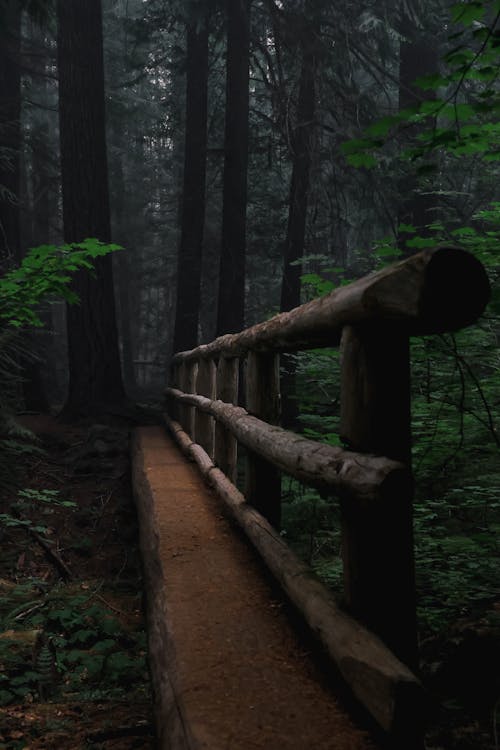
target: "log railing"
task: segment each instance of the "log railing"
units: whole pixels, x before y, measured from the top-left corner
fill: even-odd
[[[417,666],[417,644],[412,519],[410,379],[409,338],[414,336],[455,331],[473,323],[480,316],[489,300],[489,282],[481,263],[460,248],[442,247],[422,252],[267,321],[174,356],[166,420],[181,445],[194,457],[209,482],[215,487],[322,642],[356,695],[385,729],[398,734],[414,733],[418,682],[408,668]],[[280,519],[280,472],[340,498],[345,599],[350,615],[340,612],[330,596],[276,534]],[[326,446],[279,428],[279,353],[341,345],[341,403],[340,432],[345,448]],[[238,443],[247,449],[244,497],[235,487]],[[245,369],[245,409],[238,405],[238,373]]]

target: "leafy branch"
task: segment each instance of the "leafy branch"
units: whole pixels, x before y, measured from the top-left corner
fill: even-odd
[[[385,145],[397,133],[409,129],[413,132],[415,126],[431,121],[433,126],[420,132],[415,136],[416,143],[401,152],[400,157],[411,161],[427,156],[435,149],[443,149],[456,155],[480,154],[485,161],[500,161],[500,126],[496,120],[500,107],[500,95],[493,87],[498,74],[500,59],[500,0],[476,0],[475,2],[459,3],[452,7],[452,21],[470,27],[479,22],[489,4],[496,15],[490,26],[481,25],[471,31],[472,42],[481,41],[479,48],[475,52],[463,43],[446,54],[443,59],[449,67],[448,74],[435,73],[418,78],[415,82],[421,89],[435,91],[452,86],[453,90],[446,96],[425,100],[391,115],[380,118],[367,128],[361,138],[352,139],[342,144],[341,148],[349,164],[355,167],[371,168],[377,166],[378,161],[374,154]],[[477,101],[457,102],[458,96],[467,80],[484,84],[485,88],[477,93]],[[467,28],[451,35],[450,40],[462,37]],[[426,164],[417,169],[423,174],[434,166]],[[453,127],[444,126],[444,121],[453,121]],[[438,118],[443,125],[438,127]]]
[[[71,304],[79,302],[78,295],[69,287],[73,274],[81,270],[93,272],[96,259],[123,248],[116,244],[104,243],[94,238],[90,238],[78,243],[72,243],[57,247],[53,245],[44,245],[30,249],[19,266],[7,272],[0,280],[0,319],[9,327],[17,329],[27,326],[40,327],[44,325],[35,309],[45,299],[55,297],[62,298]]]

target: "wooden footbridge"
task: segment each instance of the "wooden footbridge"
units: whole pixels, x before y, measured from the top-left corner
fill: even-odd
[[[304,651],[284,613],[292,605],[318,642],[321,655],[382,732],[383,743],[402,750],[422,747],[426,696],[419,680],[413,554],[409,338],[415,336],[454,331],[473,323],[484,310],[490,294],[486,272],[475,258],[459,248],[442,247],[421,253],[254,327],[175,355],[167,396],[166,431],[159,427],[139,428],[135,434],[133,469],[144,565],[151,667],[160,748],[267,749],[296,748],[367,749],[381,743],[357,728],[333,695],[331,686]],[[341,345],[341,434],[345,448],[323,445],[279,428],[279,353]],[[345,606],[342,610],[329,592],[287,546],[279,533],[281,472],[337,498],[341,508]],[[245,447],[245,492],[236,488],[238,444]],[[245,408],[238,405],[238,393],[245,392]]]

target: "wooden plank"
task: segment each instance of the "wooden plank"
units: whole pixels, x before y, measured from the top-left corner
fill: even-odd
[[[131,456],[134,496],[138,515],[140,535],[140,548],[143,565],[144,588],[147,594],[145,599],[148,630],[148,651],[153,694],[153,709],[157,738],[157,747],[161,750],[194,750],[198,747],[188,727],[181,692],[177,683],[175,651],[168,625],[168,611],[165,597],[164,576],[160,559],[158,531],[156,527],[152,492],[145,473],[145,460],[140,438],[140,433],[137,429],[132,436]]]
[[[294,351],[339,344],[343,326],[370,321],[399,323],[409,336],[454,331],[471,324],[482,314],[490,298],[490,286],[484,267],[474,256],[457,247],[442,246],[425,250],[406,259],[335,290],[329,294],[249,328],[237,334],[228,334],[190,351],[176,354],[173,361],[214,357],[220,354],[230,357],[244,356],[248,351]]]
[[[247,357],[246,368],[246,405],[248,413],[271,425],[279,424],[280,414],[280,391],[279,356],[272,353],[262,353],[250,352]],[[246,459],[245,482],[245,496],[248,502],[256,508],[276,529],[280,529],[281,519],[281,475],[278,469],[259,453],[249,452]]]
[[[213,417],[206,413],[197,410],[195,418],[195,427],[193,435],[196,442],[203,446],[204,449],[212,458],[214,454],[214,432],[215,426]],[[216,368],[213,359],[199,361],[196,382],[196,393],[211,399],[215,399],[216,385]]]
[[[349,498],[350,502],[355,502],[357,511],[373,504],[377,505],[406,486],[409,479],[408,469],[401,463],[384,457],[358,453],[316,442],[285,430],[278,426],[270,425],[248,414],[245,409],[195,395],[184,394],[175,389],[167,389],[167,393],[181,402],[196,404],[197,408],[210,413],[231,431],[240,442],[254,452],[274,463],[282,471],[295,477],[304,483],[324,491]]]
[[[215,448],[214,461],[228,478],[235,484],[237,477],[237,441],[230,431],[219,422],[215,423]],[[239,359],[220,357],[217,367],[216,384],[216,398],[223,402],[238,405]]]
[[[342,371],[340,435],[344,442],[355,451],[382,454],[407,465],[406,482],[390,489],[383,503],[360,515],[349,502],[342,502],[342,521],[345,597],[350,610],[376,632],[403,661],[414,668],[418,662],[414,560],[413,556],[411,459],[409,338],[404,332],[370,325],[345,328],[342,341]]]
[[[181,441],[182,428],[164,414],[167,425],[184,450],[195,460],[202,474],[214,489],[255,547],[292,602],[296,606],[355,695],[385,731],[391,735],[398,748],[414,748],[413,738],[420,734],[425,700],[422,686],[413,673],[384,645],[380,639],[351,617],[340,610],[330,591],[323,586],[305,563],[299,560],[265,518],[246,502],[244,497],[213,463],[200,447],[193,445],[185,436]]]

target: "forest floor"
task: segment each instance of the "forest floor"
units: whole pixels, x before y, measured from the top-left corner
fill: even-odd
[[[4,491],[0,503],[2,523],[2,554],[0,564],[0,750],[103,748],[107,750],[153,749],[154,743],[142,602],[141,568],[137,544],[137,523],[131,495],[128,448],[128,425],[122,423],[65,425],[47,416],[25,416],[20,421],[39,436],[39,443],[27,450],[21,467],[17,467],[14,478],[22,493]]]
[[[24,416],[21,422],[39,436],[39,443],[27,447],[21,465],[15,468],[15,481],[21,489],[1,490],[0,509],[2,555],[0,561],[0,750],[92,748],[106,750],[152,749],[154,745],[145,628],[142,612],[142,586],[135,510],[131,496],[128,435],[131,424],[124,420],[68,425],[46,416]],[[480,620],[458,623],[450,630],[423,643],[424,677],[442,707],[434,715],[427,740],[428,750],[498,750],[498,742],[495,656],[498,651],[498,633]]]

